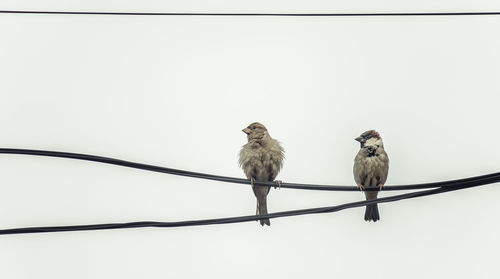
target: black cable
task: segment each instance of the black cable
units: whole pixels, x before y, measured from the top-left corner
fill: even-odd
[[[368,17],[407,16],[473,16],[496,15],[500,15],[500,12],[412,12],[390,13],[219,13],[175,12],[103,12],[81,11],[53,11],[31,10],[0,10],[0,13],[9,14],[41,14],[64,15],[108,15],[131,16],[262,16],[285,17]]]
[[[306,209],[288,211],[259,215],[211,219],[189,221],[167,222],[159,222],[147,221],[123,223],[96,224],[92,225],[57,226],[43,227],[31,227],[8,229],[0,230],[0,235],[11,234],[45,233],[50,232],[76,231],[93,230],[118,229],[148,227],[179,227],[209,225],[236,223],[253,221],[265,218],[277,218],[310,214],[329,213],[335,212],[351,208],[360,207],[376,203],[385,203],[437,194],[490,184],[498,181],[495,179],[489,178],[485,178],[472,182],[458,184],[454,187],[440,188],[427,190],[381,198],[374,200],[353,202],[335,206]]]
[[[250,180],[246,179],[223,176],[188,171],[151,165],[104,157],[85,154],[53,151],[24,149],[0,148],[0,153],[43,156],[66,158],[90,161],[121,166],[175,175],[226,182],[241,184],[250,184]],[[387,191],[396,190],[407,190],[424,189],[442,187],[453,187],[483,179],[491,179],[496,182],[500,182],[500,172],[468,178],[445,181],[408,185],[384,186],[383,190]],[[316,185],[312,184],[286,183],[281,183],[281,188],[309,190],[340,191],[359,191],[358,187],[348,186]],[[276,186],[275,183],[267,181],[255,181],[253,185],[260,186]],[[367,191],[378,190],[378,187],[365,187]]]

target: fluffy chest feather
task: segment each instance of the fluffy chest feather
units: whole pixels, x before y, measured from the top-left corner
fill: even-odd
[[[283,158],[283,150],[277,141],[272,140],[267,144],[263,145],[258,143],[246,143],[240,152],[239,162],[248,178],[253,178],[257,180],[266,180],[271,181],[275,178],[282,166]]]
[[[369,157],[365,157],[361,159],[361,164],[364,165],[364,171],[366,175],[374,175],[378,173],[379,172],[383,171],[386,165],[384,161],[379,157],[381,156],[371,156]]]
[[[365,186],[375,186],[380,184],[384,184],[387,178],[389,162],[386,152],[378,152],[378,156],[367,156],[361,152],[356,156],[353,170],[356,183]]]

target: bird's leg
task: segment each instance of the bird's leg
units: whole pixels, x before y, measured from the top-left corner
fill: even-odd
[[[252,177],[250,178],[251,186],[254,187],[254,183],[255,179]]]
[[[362,184],[357,184],[358,187],[360,191],[364,191],[365,189]]]
[[[275,190],[276,188],[280,189],[282,181],[280,180],[275,180],[274,183],[278,186],[274,186]]]
[[[379,190],[382,190],[383,186],[383,184],[379,184],[378,187],[379,185]]]

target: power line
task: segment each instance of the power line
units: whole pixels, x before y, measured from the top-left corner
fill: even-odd
[[[108,12],[86,11],[55,11],[33,10],[0,10],[0,13],[7,14],[38,14],[61,15],[89,15],[134,16],[254,16],[277,17],[370,17],[411,16],[477,16],[500,15],[500,12],[486,12],[482,11],[474,12],[418,12],[384,13],[219,13],[175,12]]]
[[[156,172],[217,181],[240,184],[250,184],[250,180],[246,179],[208,174],[204,173],[188,171],[134,162],[99,156],[85,154],[53,151],[24,149],[0,148],[0,154],[8,154],[31,155],[75,159],[102,163]],[[500,182],[500,172],[467,178],[446,181],[406,185],[384,186],[383,190],[389,191],[398,190],[408,190],[425,189],[443,187],[455,187],[486,179],[496,182]],[[358,187],[348,186],[322,185],[293,183],[281,183],[281,188],[308,190],[339,191],[359,191]],[[276,186],[275,182],[263,181],[255,181],[253,185],[260,186]],[[367,191],[378,190],[378,187],[365,187]]]
[[[276,218],[302,215],[326,213],[330,213],[352,208],[365,206],[369,204],[380,203],[385,203],[414,198],[438,194],[453,191],[494,183],[496,181],[489,179],[484,179],[473,183],[469,183],[456,187],[440,188],[409,193],[371,200],[348,203],[336,206],[325,207],[287,211],[267,214],[224,218],[211,219],[187,221],[169,222],[162,222],[146,221],[122,223],[95,224],[89,225],[57,226],[16,228],[0,230],[0,235],[11,234],[45,233],[54,232],[82,231],[91,230],[122,229],[130,228],[153,227],[177,227],[196,226],[237,223],[255,221],[264,218]]]
[[[351,208],[364,206],[376,203],[385,203],[437,194],[469,188],[499,182],[500,178],[499,172],[491,174],[446,182],[428,183],[427,185],[442,185],[438,188],[381,198],[374,200],[353,202],[335,206],[296,210],[273,213],[262,215],[257,215],[199,220],[171,222],[160,222],[146,221],[122,223],[97,224],[85,225],[63,226],[31,227],[17,228],[0,230],[0,234],[20,234],[50,232],[116,229],[147,227],[180,227],[236,223],[253,221],[265,218],[276,218],[303,215],[335,212]],[[249,184],[248,180],[226,177],[210,175],[136,163],[109,158],[83,154],[49,151],[0,148],[0,153],[33,155],[57,157],[78,159],[131,167],[153,171],[161,172],[193,177],[217,180],[222,177],[223,178],[235,179],[243,183]],[[331,186],[329,187],[353,188],[357,191],[356,187]],[[307,190],[311,186],[319,186],[303,184]],[[426,185],[422,184],[420,185],[410,185],[411,187]],[[398,187],[406,187],[404,186],[391,186],[391,188]],[[264,184],[270,182],[259,182]]]

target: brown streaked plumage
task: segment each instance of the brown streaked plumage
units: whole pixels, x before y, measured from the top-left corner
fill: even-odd
[[[284,156],[284,151],[279,142],[271,137],[264,125],[256,122],[251,124],[241,131],[247,134],[247,138],[248,142],[242,148],[239,155],[239,163],[247,177],[253,182],[254,180],[261,181],[273,181],[282,167]],[[257,200],[257,207],[256,214],[267,214],[267,196],[271,188],[251,185]],[[270,221],[268,218],[259,220],[261,225],[270,225]]]
[[[355,139],[360,142],[361,147],[355,158],[354,163],[353,172],[355,181],[361,190],[368,186],[378,186],[381,190],[385,183],[388,175],[389,161],[387,154],[384,149],[382,139],[378,133],[374,130],[370,130]],[[372,205],[366,205],[364,221],[376,221],[380,219],[377,203]],[[378,191],[364,191],[367,200],[377,199]]]

